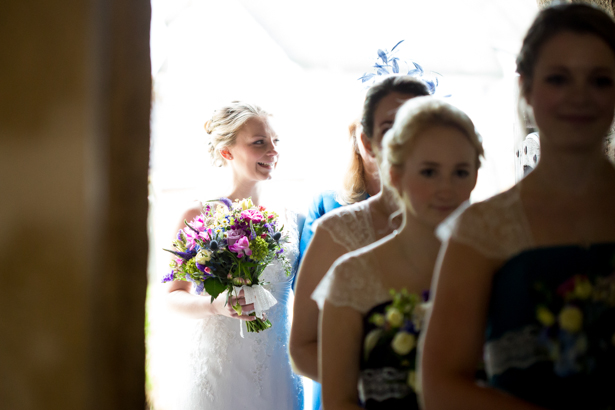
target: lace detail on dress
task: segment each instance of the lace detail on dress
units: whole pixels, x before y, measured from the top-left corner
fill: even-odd
[[[312,299],[316,301],[322,310],[325,300],[336,306],[348,306],[365,315],[372,307],[391,299],[390,295],[374,272],[378,272],[377,263],[370,252],[371,246],[344,255],[338,259],[327,273],[312,295]]]
[[[187,351],[186,360],[179,364],[181,370],[177,375],[181,380],[175,393],[178,402],[177,409],[192,410],[211,408],[226,410],[249,407],[255,410],[281,408],[297,410],[302,407],[303,391],[300,378],[292,372],[288,352],[292,298],[291,286],[299,252],[298,241],[299,237],[295,212],[288,211],[279,214],[283,219],[289,242],[284,245],[284,253],[294,266],[292,275],[287,276],[280,261],[274,260],[264,271],[261,277],[278,302],[266,314],[273,324],[272,328],[259,333],[248,333],[244,327],[244,339],[240,335],[240,325],[246,325],[236,319],[220,316],[214,316],[191,322],[191,337],[173,347]]]
[[[437,233],[441,240],[446,240],[451,237],[457,241],[472,247],[487,257],[497,259],[507,259],[525,249],[532,247],[531,233],[520,200],[518,187],[516,186],[485,201],[464,207],[452,215],[438,227]]]
[[[218,316],[213,316],[205,319],[199,320],[195,323],[194,331],[191,338],[186,343],[190,345],[189,350],[189,364],[193,378],[192,383],[196,383],[196,390],[202,395],[212,401],[215,397],[214,388],[207,374],[212,374],[219,375],[223,373],[224,365],[229,359],[228,351],[233,348],[237,341],[232,329],[222,323],[225,318]],[[214,328],[219,329],[214,337],[207,337],[208,330]]]
[[[334,241],[344,247],[349,251],[355,250],[368,245],[376,241],[369,204],[366,200],[355,204],[339,208],[325,215],[316,222],[318,228],[325,229],[331,236]]]
[[[538,362],[550,360],[548,352],[540,342],[539,337],[540,329],[534,325],[530,325],[518,330],[508,332],[498,339],[485,344],[485,358],[486,370],[489,377],[503,373],[507,370],[514,368],[522,369],[527,368]]]
[[[359,392],[361,401],[365,402],[369,400],[383,401],[389,399],[401,399],[414,392],[408,384],[408,371],[396,369],[391,367],[385,367],[383,368],[361,370],[359,378]]]

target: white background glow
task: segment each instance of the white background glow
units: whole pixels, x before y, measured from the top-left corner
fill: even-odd
[[[469,114],[483,138],[486,156],[472,200],[480,200],[506,189],[515,182],[514,159],[516,108],[516,81],[514,60],[524,34],[537,10],[536,0],[440,0],[324,1],[299,2],[284,0],[152,0],[151,56],[154,87],[150,183],[151,290],[148,310],[150,319],[149,375],[159,410],[169,407],[160,385],[171,364],[169,355],[160,352],[164,343],[151,342],[163,332],[164,313],[159,283],[169,258],[160,250],[168,245],[181,212],[194,199],[207,199],[225,194],[226,170],[210,167],[203,125],[216,107],[233,100],[253,101],[274,114],[274,124],[282,140],[280,163],[269,189],[297,211],[305,211],[313,195],[321,189],[336,189],[343,172],[347,155],[347,126],[359,113],[364,91],[357,80],[376,60],[378,48],[389,49],[400,40],[405,40],[400,57],[417,61],[427,69],[441,73],[443,92],[453,94],[449,101]]]

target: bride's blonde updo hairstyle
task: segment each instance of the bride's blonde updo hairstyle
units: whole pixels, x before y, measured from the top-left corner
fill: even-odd
[[[214,112],[211,118],[205,123],[204,127],[209,137],[208,150],[211,157],[212,165],[220,167],[226,165],[226,161],[220,153],[222,149],[234,146],[238,132],[249,118],[259,117],[265,119],[271,115],[256,105],[238,101],[234,101],[229,104],[218,109]]]
[[[406,102],[399,108],[393,126],[384,136],[382,145],[383,151],[381,167],[382,171],[383,181],[401,197],[401,193],[391,184],[390,175],[392,168],[397,168],[401,172],[406,159],[412,151],[418,137],[428,128],[436,126],[444,126],[456,128],[464,134],[476,152],[476,170],[481,166],[481,157],[484,157],[484,151],[481,140],[470,118],[461,110],[446,102],[430,96],[417,97]]]

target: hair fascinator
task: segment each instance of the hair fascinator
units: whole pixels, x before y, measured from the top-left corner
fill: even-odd
[[[435,94],[439,84],[439,78],[442,78],[441,74],[432,71],[426,72],[421,65],[413,61],[403,59],[397,56],[400,44],[405,40],[400,40],[390,51],[379,49],[377,52],[378,56],[371,71],[365,73],[359,79],[364,87],[368,88],[381,81],[385,78],[394,75],[408,75],[419,79],[426,84],[430,93]],[[448,98],[451,94],[443,96]]]

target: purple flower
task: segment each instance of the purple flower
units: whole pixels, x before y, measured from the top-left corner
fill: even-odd
[[[408,332],[408,333],[417,334],[418,332],[415,327],[414,323],[410,320],[406,320],[403,325],[402,330]]]
[[[430,294],[430,290],[424,290],[421,294],[423,302],[428,302],[429,300]]]
[[[232,229],[227,232],[227,239],[228,245],[232,245],[238,240],[245,235],[244,231],[240,229]]]
[[[232,201],[230,199],[226,198],[219,198],[219,202],[221,202],[225,205],[226,205],[229,210],[231,209],[232,205]]]
[[[236,252],[238,257],[243,257],[243,256],[245,252],[245,255],[249,256],[253,253],[252,252],[249,248],[249,242],[247,238],[248,237],[242,236],[237,242],[232,245],[229,246],[228,249],[234,252]]]
[[[196,255],[196,252],[184,252],[173,250],[171,250],[163,249],[175,255],[184,260],[188,261]]]
[[[164,276],[163,275],[162,283],[164,283],[169,282],[174,280],[174,271],[171,271],[170,273]]]

